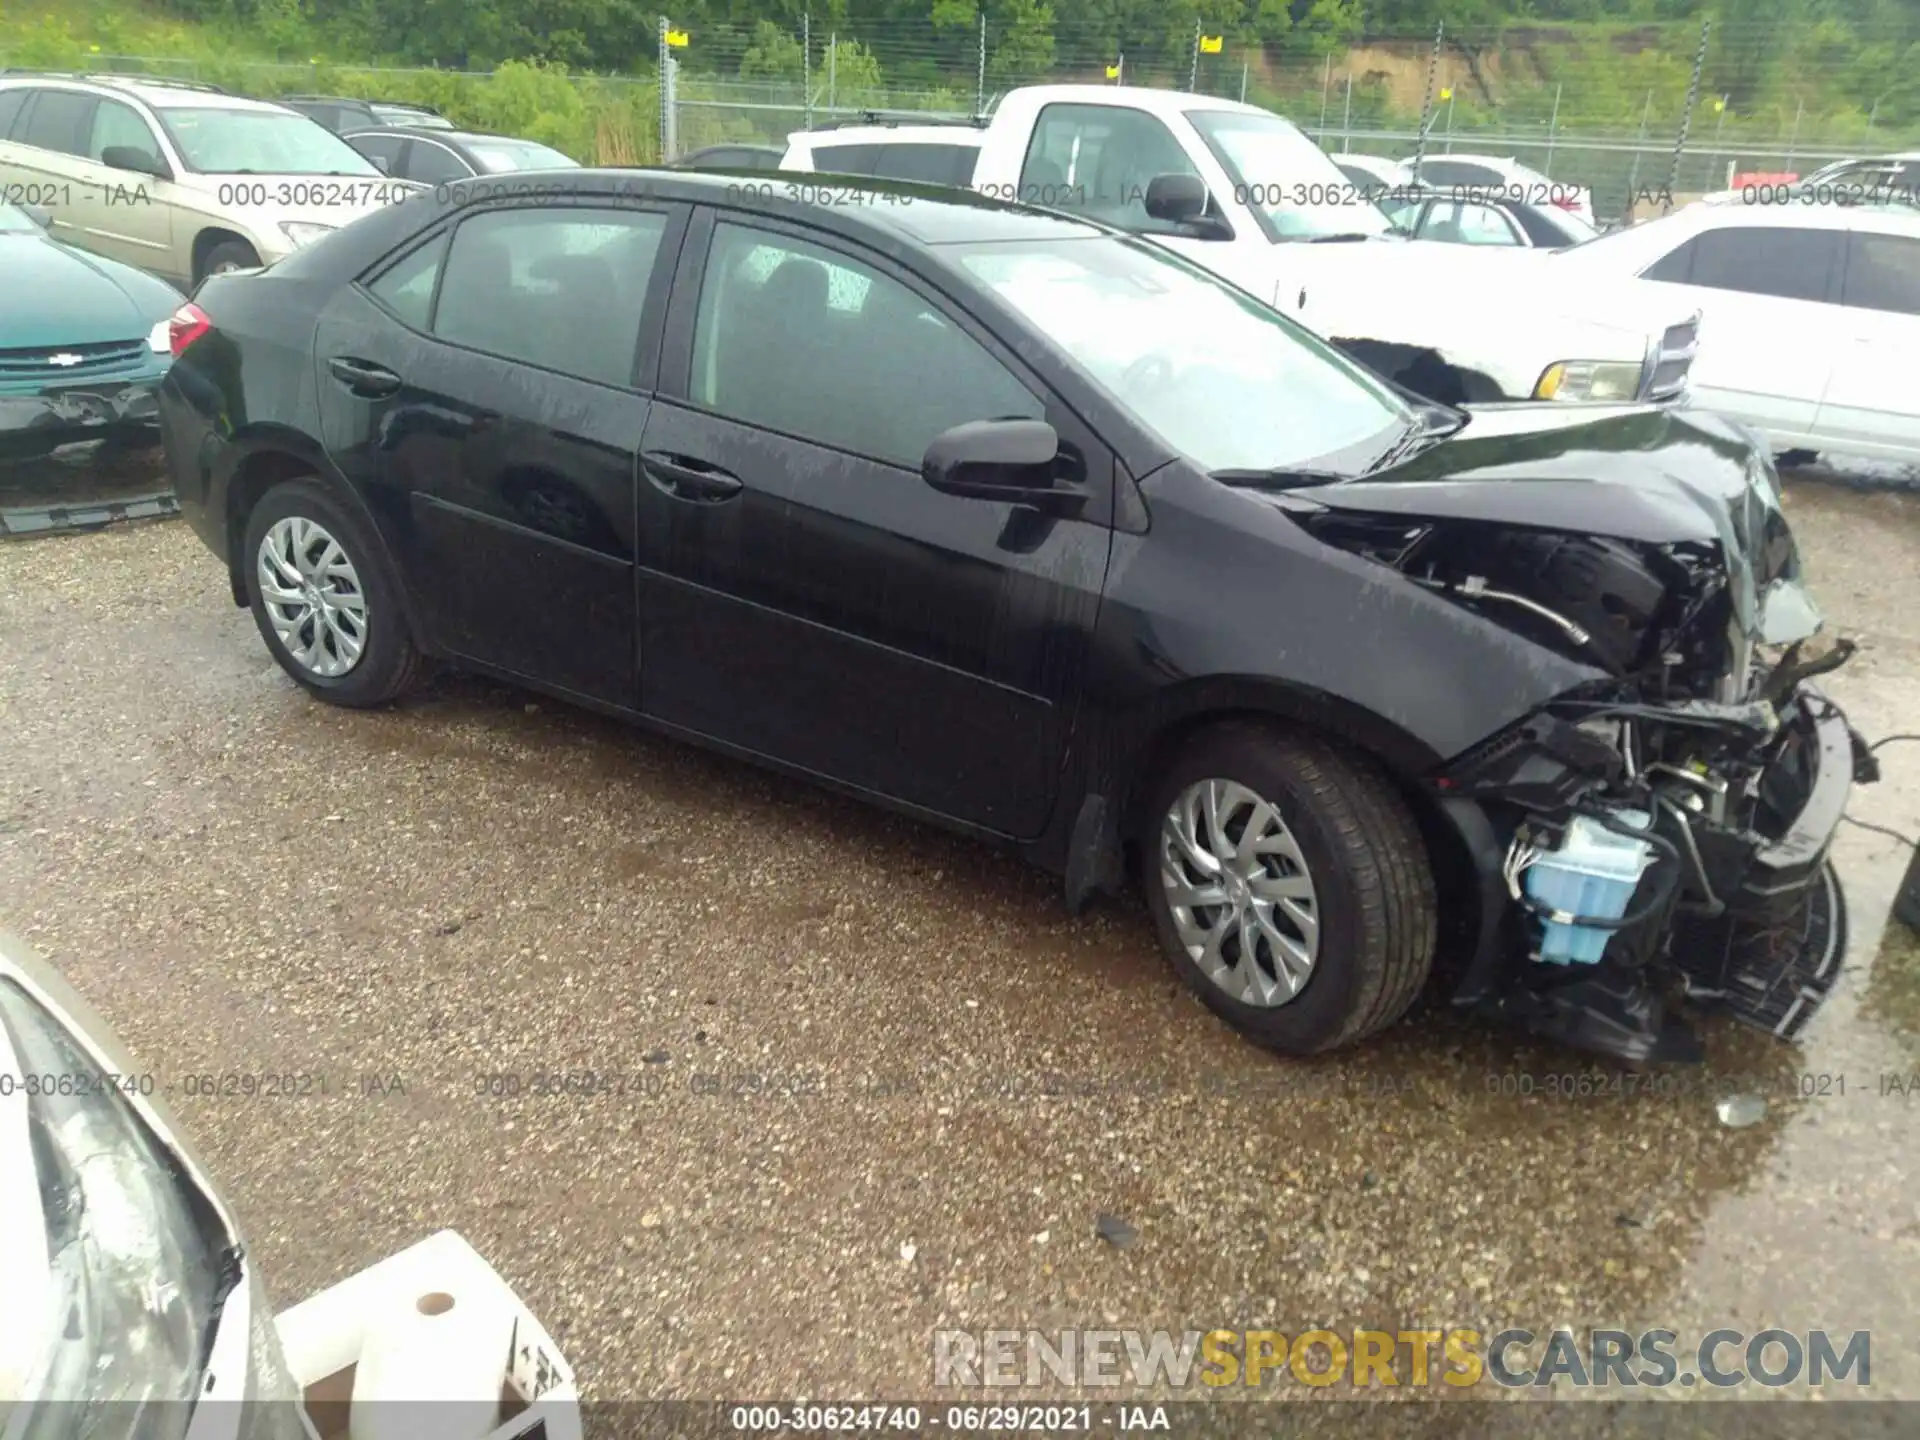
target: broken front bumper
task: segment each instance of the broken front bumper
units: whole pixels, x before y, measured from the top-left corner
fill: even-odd
[[[1833,989],[1844,958],[1847,928],[1844,896],[1828,856],[1855,782],[1874,778],[1871,753],[1843,715],[1814,690],[1802,688],[1787,746],[1762,782],[1790,819],[1779,837],[1717,866],[1711,845],[1702,853],[1703,868],[1725,910],[1716,916],[1684,909],[1676,916],[1668,955],[1690,1000],[1789,1040],[1797,1037]]]
[[[61,445],[102,438],[112,433],[141,432],[157,435],[158,419],[157,398],[161,373],[127,380],[98,382],[61,388],[30,395],[0,394],[0,456],[38,455]]]

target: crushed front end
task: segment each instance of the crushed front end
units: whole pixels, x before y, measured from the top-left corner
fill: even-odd
[[[1718,1010],[1788,1040],[1797,1037],[1835,984],[1845,952],[1845,906],[1827,854],[1855,783],[1878,778],[1868,747],[1815,682],[1853,653],[1846,640],[1820,646],[1821,619],[1806,591],[1766,451],[1724,422],[1669,413],[1598,428],[1617,443],[1582,451],[1563,437],[1501,472],[1450,465],[1423,485],[1320,491],[1329,508],[1302,523],[1333,545],[1369,557],[1533,643],[1588,662],[1597,678],[1452,759],[1429,777],[1430,794],[1468,857],[1454,978],[1455,1003],[1519,1023],[1533,1033],[1638,1064],[1699,1060],[1702,1046],[1680,1010]]]

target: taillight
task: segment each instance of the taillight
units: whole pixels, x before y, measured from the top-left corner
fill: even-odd
[[[1555,206],[1568,211],[1577,212],[1580,208],[1579,198],[1561,194],[1551,197],[1551,203]]]
[[[171,354],[177,360],[190,345],[212,328],[212,322],[205,312],[192,302],[186,302],[173,313],[168,322],[169,346]]]

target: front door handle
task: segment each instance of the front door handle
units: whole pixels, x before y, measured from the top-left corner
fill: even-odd
[[[691,457],[664,452],[647,452],[642,455],[643,468],[651,484],[677,499],[708,503],[725,500],[739,493],[743,488],[743,482],[732,474]]]
[[[365,397],[378,397],[392,395],[401,388],[402,382],[399,376],[383,367],[352,357],[332,357],[328,363],[329,371],[352,392]]]

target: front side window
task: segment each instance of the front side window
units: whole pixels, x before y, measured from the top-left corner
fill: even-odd
[[[1221,165],[1234,187],[1234,198],[1247,204],[1271,241],[1321,240],[1337,236],[1375,237],[1389,233],[1393,224],[1365,192],[1358,194],[1331,157],[1295,126],[1278,116],[1262,112],[1212,111],[1188,113],[1188,118]]]
[[[502,173],[516,171],[578,168],[577,162],[563,153],[537,142],[516,140],[469,141],[468,150],[486,173]]]
[[[149,125],[130,106],[115,101],[101,100],[93,116],[88,157],[104,163],[106,150],[116,147],[136,151],[155,162],[160,160],[160,146]]]
[[[942,247],[1143,421],[1208,471],[1232,469],[1327,468],[1356,473],[1408,429],[1412,412],[1384,383],[1273,310],[1149,241],[1104,238]]]
[[[383,165],[391,175],[401,148],[405,142],[401,137],[386,135],[355,135],[349,142],[354,149],[378,165]]]
[[[1829,300],[1843,247],[1844,231],[1744,226],[1706,230],[1660,259],[1642,274],[1647,279],[1778,298],[1819,302]]]
[[[1095,104],[1054,104],[1042,108],[1020,174],[1020,201],[1078,212],[1118,227],[1141,232],[1166,232],[1174,228],[1149,216],[1145,206],[1146,189],[1154,178],[1165,173],[1198,177],[1198,171],[1164,121],[1137,109]]]
[[[932,439],[955,425],[989,418],[1041,418],[1045,406],[1010,371],[934,306],[904,285],[837,251],[747,226],[724,222],[716,228],[702,289],[695,337],[691,399],[726,417],[917,471]]]
[[[448,342],[612,386],[631,385],[643,309],[666,223],[663,213],[545,207],[494,211],[470,217],[455,231],[432,322],[432,333]]]
[[[258,110],[205,107],[166,108],[160,112],[161,121],[187,168],[203,174],[378,176],[379,170],[338,136],[304,116],[282,110]]]
[[[1849,306],[1908,315],[1920,315],[1920,238],[1856,231],[1851,237],[1842,302]]]

